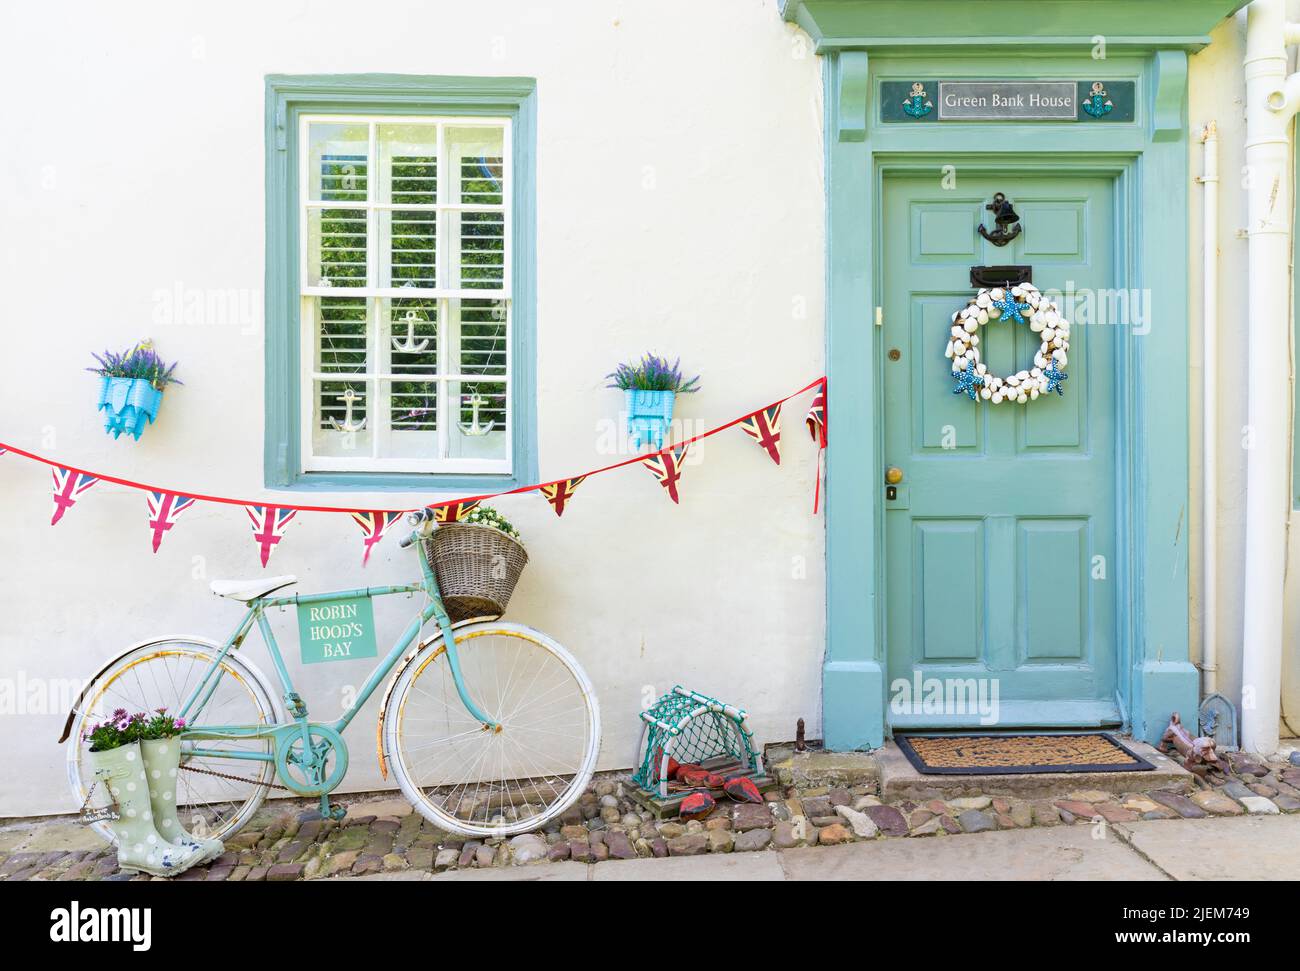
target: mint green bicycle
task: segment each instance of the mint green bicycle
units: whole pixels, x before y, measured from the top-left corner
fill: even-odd
[[[137,644],[103,667],[90,681],[69,713],[60,742],[74,738],[68,752],[68,776],[77,805],[84,805],[94,780],[84,730],[120,708],[133,712],[164,708],[186,720],[177,798],[179,815],[195,835],[229,837],[250,820],[272,787],[300,796],[319,796],[322,814],[340,818],[344,810],[328,800],[347,772],[350,757],[343,732],[387,677],[376,737],[381,770],[392,769],[397,785],[419,813],[444,830],[475,836],[507,836],[540,827],[561,814],[582,794],[594,770],[600,739],[599,708],[590,680],[567,650],[539,630],[489,617],[451,624],[427,558],[419,554],[423,580],[412,584],[293,596],[271,596],[297,581],[294,576],[212,582],[213,593],[247,605],[242,620],[222,644],[192,636],[172,636]],[[340,717],[330,722],[314,721],[294,686],[266,616],[267,609],[406,593],[426,595],[422,607]],[[279,682],[279,692],[240,650],[254,626],[260,631]],[[408,518],[414,530],[400,545],[420,549],[435,528],[428,509]],[[106,840],[113,841],[107,822],[91,824]],[[439,630],[423,641],[420,634],[431,619]]]

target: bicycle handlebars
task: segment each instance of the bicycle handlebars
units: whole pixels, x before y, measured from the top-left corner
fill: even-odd
[[[399,546],[404,549],[410,547],[420,538],[427,538],[431,530],[430,526],[434,520],[433,511],[428,507],[412,512],[407,516],[407,523],[415,528],[410,534],[399,541]]]

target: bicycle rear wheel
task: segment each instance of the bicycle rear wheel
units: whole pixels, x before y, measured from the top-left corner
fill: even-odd
[[[87,757],[89,745],[83,738],[88,727],[108,719],[115,710],[150,713],[162,707],[175,716],[218,655],[217,646],[197,639],[171,638],[141,645],[120,656],[87,686],[75,714],[68,752],[68,779],[77,807],[83,804],[95,778]],[[251,761],[238,755],[272,752],[270,739],[224,739],[182,743],[182,757],[176,792],[177,810],[181,823],[195,836],[223,839],[244,826],[264,800],[276,769],[270,761]],[[224,724],[268,724],[286,720],[260,671],[233,651],[220,662],[221,679],[200,711],[190,713],[189,727]],[[112,831],[106,822],[91,825],[104,840],[113,842]],[[211,753],[222,752],[230,755],[193,755],[196,744]]]
[[[599,747],[599,712],[594,690],[580,666],[564,648],[544,634],[520,625],[496,622],[456,630],[456,646],[466,691],[479,707],[500,726],[495,731],[473,718],[462,703],[450,671],[446,649],[441,638],[426,645],[400,671],[384,715],[383,732],[385,747],[400,789],[422,815],[445,830],[473,836],[507,836],[538,828],[561,814],[582,794],[592,775]]]

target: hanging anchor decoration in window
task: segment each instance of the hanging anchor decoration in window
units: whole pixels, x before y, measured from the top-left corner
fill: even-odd
[[[458,424],[463,434],[470,437],[479,437],[489,434],[494,428],[496,424],[495,419],[489,420],[486,425],[482,425],[479,418],[480,408],[487,403],[487,399],[484,395],[477,393],[472,393],[465,399],[471,409],[471,419],[470,423],[460,422]]]
[[[1005,246],[1021,234],[1022,228],[1019,217],[1012,205],[1002,192],[997,192],[990,203],[985,205],[985,209],[994,213],[995,229],[990,233],[981,222],[977,231],[985,239],[999,247]]]
[[[1082,102],[1082,111],[1095,118],[1099,118],[1111,112],[1115,106],[1109,99],[1106,91],[1102,82],[1094,82],[1091,86],[1090,94]]]
[[[342,402],[345,408],[344,420],[340,423],[337,419],[331,416],[329,420],[331,424],[336,430],[348,433],[355,433],[364,429],[367,420],[364,416],[359,422],[353,422],[353,408],[360,396],[350,387],[345,390],[343,395],[337,396],[335,400]]]
[[[421,340],[416,344],[415,339],[415,326],[420,319],[414,309],[408,309],[405,313],[406,333],[405,340],[401,341],[396,337],[392,338],[393,349],[406,353],[419,352],[425,350],[429,343],[427,338]]]

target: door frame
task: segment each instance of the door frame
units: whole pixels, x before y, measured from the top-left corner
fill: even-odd
[[[1150,290],[1154,321],[1140,340],[1125,327],[1118,397],[1122,461],[1119,561],[1119,700],[1127,731],[1156,742],[1172,711],[1193,712],[1198,698],[1198,672],[1190,660],[1188,629],[1188,249],[1168,242],[1187,238],[1188,206],[1187,54],[1209,43],[1204,35],[1161,36],[1160,24],[1143,23],[1144,36],[1120,29],[1108,34],[1112,52],[1102,63],[1092,59],[1087,48],[1038,38],[991,43],[995,25],[983,36],[929,37],[920,48],[872,38],[873,24],[914,21],[925,0],[817,4],[786,0],[784,14],[810,32],[823,59],[826,186],[828,431],[826,521],[827,648],[823,666],[823,735],[829,749],[878,748],[888,732],[884,628],[882,441],[881,335],[872,322],[879,295],[880,199],[885,172],[927,169],[937,177],[936,165],[961,164],[1042,167],[1052,164],[1093,174],[1114,173],[1119,211],[1129,221],[1118,266],[1123,286]],[[883,79],[1056,77],[1081,78],[1135,81],[1134,120],[1106,124],[1034,123],[1034,155],[980,151],[980,145],[1012,144],[1025,127],[989,122],[915,124],[883,122],[876,93]],[[1202,4],[1206,32],[1229,10]],[[835,35],[822,29],[817,17],[833,11]],[[1104,15],[1087,34],[1107,34]],[[845,29],[855,12],[861,17],[861,31]]]

